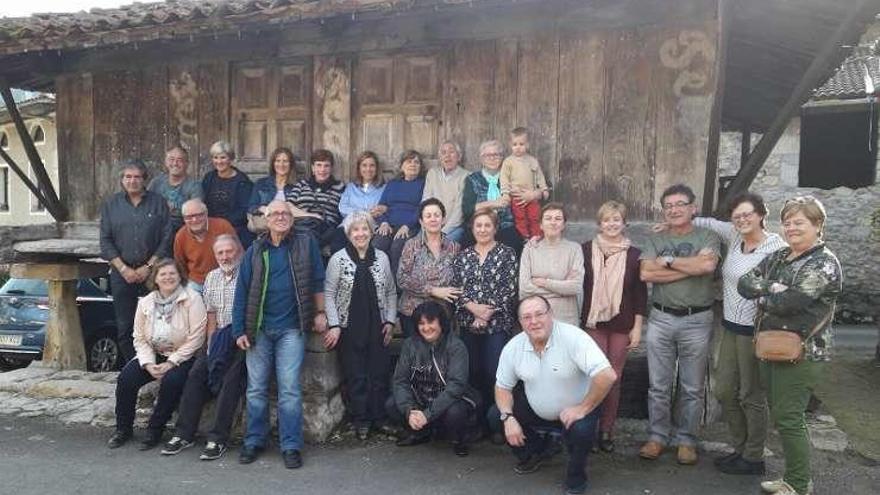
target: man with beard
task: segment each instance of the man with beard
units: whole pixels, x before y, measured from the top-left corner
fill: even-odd
[[[190,372],[179,407],[175,436],[166,444],[161,453],[165,455],[174,455],[193,445],[203,406],[214,395],[217,399],[214,422],[208,434],[207,443],[200,457],[203,461],[219,459],[226,451],[229,434],[246,384],[246,372],[244,352],[235,347],[231,332],[232,310],[239,265],[242,253],[242,247],[236,235],[232,233],[219,235],[213,244],[213,252],[219,267],[211,271],[205,279],[204,295],[207,311],[207,333],[209,341],[207,348],[197,359]]]

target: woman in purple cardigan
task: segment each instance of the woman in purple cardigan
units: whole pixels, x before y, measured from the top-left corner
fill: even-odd
[[[637,348],[641,340],[642,325],[647,305],[647,286],[640,280],[639,263],[640,252],[624,234],[626,210],[624,205],[615,201],[608,201],[601,206],[597,213],[598,233],[595,239],[582,244],[585,267],[582,326],[596,342],[608,358],[617,376],[621,377],[629,349]],[[604,401],[599,427],[599,438],[598,447],[605,452],[612,452],[614,447],[612,431],[619,407],[621,379],[618,379]]]

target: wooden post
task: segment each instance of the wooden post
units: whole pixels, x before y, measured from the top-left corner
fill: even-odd
[[[106,264],[71,263],[43,264],[13,264],[9,273],[14,277],[42,279],[48,281],[49,319],[46,325],[43,355],[43,364],[63,370],[86,370],[86,360],[83,336],[76,296],[78,279],[98,276],[106,273]]]
[[[789,122],[795,113],[827,74],[829,68],[841,62],[840,47],[857,38],[861,31],[856,26],[873,18],[873,14],[880,5],[880,0],[861,0],[851,10],[822,48],[812,62],[782,108],[777,114],[770,126],[749,156],[748,161],[742,166],[716,209],[716,213],[727,209],[732,198],[748,189],[756,176],[787,127]]]

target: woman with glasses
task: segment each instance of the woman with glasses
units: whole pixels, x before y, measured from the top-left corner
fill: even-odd
[[[755,332],[784,329],[800,335],[803,340],[803,356],[795,362],[760,361],[760,374],[767,396],[771,419],[781,438],[785,463],[785,472],[782,479],[762,482],[762,491],[784,495],[805,495],[812,492],[810,461],[810,445],[804,415],[813,389],[823,370],[820,363],[830,358],[831,324],[836,300],[842,289],[842,274],[839,260],[825,245],[823,231],[827,217],[823,204],[812,196],[803,196],[786,202],[781,212],[783,232],[788,245],[767,256],[754,268],[739,279],[737,290],[744,298],[758,301],[759,315],[755,323]]]
[[[496,240],[514,249],[517,255],[522,251],[523,241],[515,227],[508,199],[501,195],[500,184],[500,170],[504,155],[504,148],[499,140],[490,140],[482,143],[479,149],[480,154],[481,170],[472,173],[465,179],[462,203],[463,218],[466,224],[471,219],[477,210],[490,209],[496,213],[498,217]],[[464,237],[464,245],[468,246],[474,243],[473,235],[469,231]]]

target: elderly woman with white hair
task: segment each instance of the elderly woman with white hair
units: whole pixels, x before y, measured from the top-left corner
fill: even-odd
[[[253,187],[253,183],[245,173],[237,169],[234,165],[236,154],[231,144],[225,141],[217,141],[211,147],[209,151],[214,169],[206,174],[201,182],[204,196],[204,202],[207,206],[209,217],[218,217],[226,219],[234,228],[245,249],[250,246],[254,238],[253,234],[247,228],[247,216]]]
[[[385,402],[388,396],[391,365],[389,347],[397,311],[397,293],[388,255],[372,247],[371,241],[375,226],[372,216],[366,212],[355,212],[346,217],[343,227],[348,239],[347,245],[332,256],[327,266],[324,296],[329,329],[324,335],[324,344],[329,350],[339,343],[340,354],[347,394],[347,408],[358,438],[366,441],[371,427],[385,427]]]

